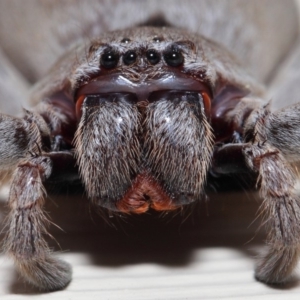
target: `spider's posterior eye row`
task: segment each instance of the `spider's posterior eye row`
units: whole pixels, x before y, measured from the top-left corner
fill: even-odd
[[[184,57],[181,50],[175,45],[171,45],[173,46],[169,47],[164,51],[163,56],[164,59],[167,64],[172,67],[177,67],[181,66],[184,62]],[[111,47],[110,47],[103,51],[100,60],[100,65],[106,69],[110,69],[115,68],[118,64],[120,57],[119,53]],[[124,64],[128,66],[134,64],[138,57],[138,53],[134,50],[129,50],[125,52],[122,58]],[[153,49],[149,49],[146,53],[146,57],[148,61],[152,66],[159,63],[161,59],[161,55],[157,50]]]

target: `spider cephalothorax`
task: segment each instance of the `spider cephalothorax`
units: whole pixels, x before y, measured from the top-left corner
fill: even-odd
[[[294,190],[296,176],[289,162],[298,159],[297,142],[287,144],[285,136],[298,136],[299,104],[277,113],[271,113],[263,99],[263,88],[247,75],[231,55],[219,45],[202,37],[179,29],[141,27],[105,34],[88,45],[75,47],[59,61],[47,78],[36,87],[32,100],[36,105],[31,112],[27,111],[22,119],[1,115],[0,130],[1,137],[0,157],[4,168],[14,170],[9,202],[11,210],[5,247],[26,279],[44,290],[64,288],[71,279],[70,267],[65,263],[54,258],[42,237],[46,221],[43,211],[44,184],[53,179],[70,180],[81,178],[89,199],[97,206],[123,213],[143,213],[151,208],[159,211],[174,210],[204,198],[204,185],[208,172],[221,176],[229,173],[250,172],[257,177],[257,182],[263,202],[262,210],[266,215],[269,228],[268,251],[259,261],[256,273],[258,279],[267,282],[278,283],[287,280],[297,262],[300,232],[300,216],[299,201]]]

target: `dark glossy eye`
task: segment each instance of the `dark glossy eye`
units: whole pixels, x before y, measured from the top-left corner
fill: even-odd
[[[133,64],[136,60],[137,59],[137,55],[135,51],[131,50],[127,51],[123,56],[123,61],[125,65],[129,65]]]
[[[164,53],[164,59],[169,66],[174,67],[178,67],[182,65],[184,61],[184,58],[182,52],[176,45],[172,45],[172,46],[167,48]]]
[[[103,53],[101,56],[100,61],[101,66],[107,69],[111,69],[116,67],[118,63],[119,59],[119,53],[115,50],[112,48],[107,48]]]
[[[160,60],[160,54],[155,50],[151,49],[147,51],[146,56],[149,62],[153,65],[157,64]]]

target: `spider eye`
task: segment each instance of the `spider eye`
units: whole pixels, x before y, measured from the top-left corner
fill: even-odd
[[[119,60],[119,56],[118,52],[111,48],[107,48],[101,56],[100,61],[101,66],[107,69],[111,69],[116,67],[117,65]]]
[[[146,56],[149,62],[153,65],[157,64],[160,60],[160,54],[155,50],[151,49],[147,51]]]
[[[136,60],[137,59],[137,55],[135,51],[131,50],[127,51],[123,56],[123,61],[125,65],[129,65],[133,64]]]
[[[184,58],[182,52],[176,45],[173,45],[167,49],[164,53],[164,59],[169,66],[174,67],[178,67],[182,65],[184,61]]]

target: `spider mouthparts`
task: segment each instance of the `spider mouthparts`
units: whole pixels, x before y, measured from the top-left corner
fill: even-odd
[[[178,78],[176,87],[171,88],[165,83],[152,82],[154,85],[136,84],[127,91],[121,90],[122,86],[115,90],[97,90],[102,82],[96,80],[91,82],[89,88],[93,88],[92,94],[86,94],[85,86],[78,93],[76,107],[78,118],[81,114],[79,125],[76,134],[76,150],[78,154],[80,171],[90,198],[98,205],[107,209],[127,213],[143,213],[151,209],[158,211],[164,211],[173,210],[193,202],[200,198],[213,149],[213,135],[208,121],[210,114],[210,98],[207,91],[203,85],[186,78]]]
[[[157,211],[175,210],[181,206],[173,204],[171,198],[166,194],[162,188],[152,176],[145,172],[137,176],[132,186],[126,193],[122,199],[116,205],[118,210],[124,213],[134,213],[139,214],[143,213],[147,211],[151,208]]]

